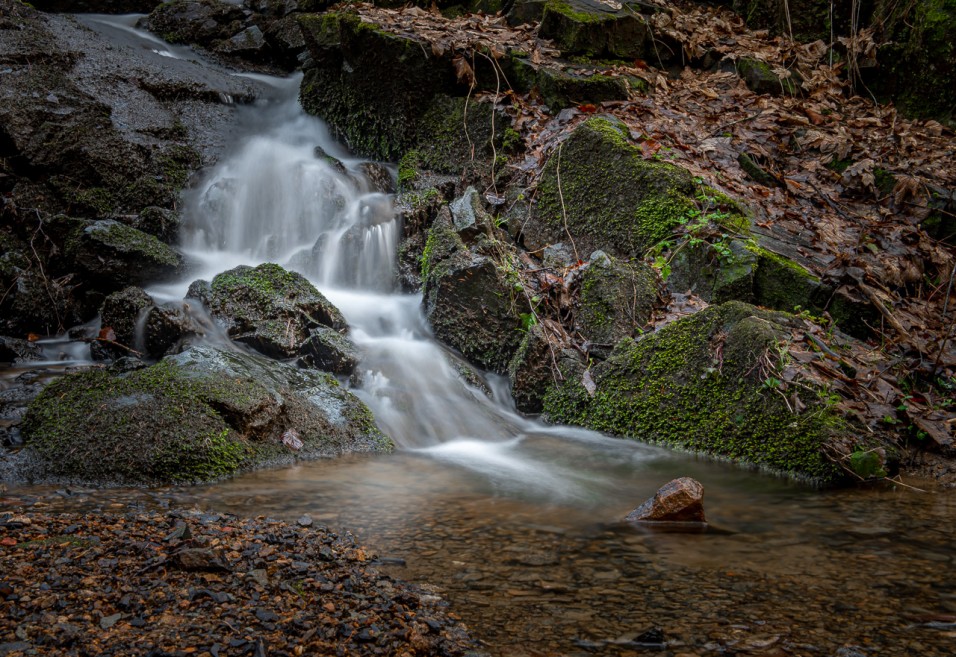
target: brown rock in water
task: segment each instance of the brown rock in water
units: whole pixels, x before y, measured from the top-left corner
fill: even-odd
[[[681,477],[670,482],[661,487],[653,497],[649,499],[626,517],[626,521],[649,522],[706,522],[703,507],[703,486],[697,481],[688,477]]]

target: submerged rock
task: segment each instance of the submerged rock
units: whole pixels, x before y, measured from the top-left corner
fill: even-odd
[[[654,496],[646,501],[639,507],[627,515],[626,520],[630,522],[683,522],[706,523],[703,505],[704,487],[696,480],[689,477],[681,477],[666,484],[657,491]]]
[[[21,428],[28,446],[38,459],[34,477],[65,479],[95,483],[157,484],[161,483],[207,481],[255,467],[350,452],[390,449],[391,442],[376,428],[369,409],[328,374],[306,370],[253,355],[198,346],[149,367],[123,372],[92,370],[64,377],[47,387],[29,408]],[[303,445],[294,450],[283,443],[282,435],[293,429]]]

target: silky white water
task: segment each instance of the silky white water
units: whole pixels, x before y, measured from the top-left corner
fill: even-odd
[[[398,292],[396,259],[402,228],[390,196],[372,190],[362,171],[364,161],[353,157],[332,139],[324,123],[303,113],[296,100],[299,79],[271,80],[277,99],[248,109],[245,118],[247,134],[187,197],[182,247],[195,266],[188,280],[150,290],[157,298],[182,299],[191,280],[211,277],[234,266],[274,262],[305,275],[342,311],[350,325],[350,336],[362,353],[355,393],[370,407],[381,429],[399,446],[481,474],[497,487],[560,499],[593,497],[602,487],[603,478],[577,463],[560,463],[553,450],[534,447],[543,441],[585,441],[608,462],[635,462],[661,455],[657,450],[579,430],[547,428],[514,412],[506,382],[490,375],[484,389],[467,384],[459,373],[464,364],[434,341],[421,310],[421,297]]]

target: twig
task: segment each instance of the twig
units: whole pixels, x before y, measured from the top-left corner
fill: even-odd
[[[912,340],[909,333],[887,307],[879,297],[875,289],[861,282],[859,286],[862,291],[881,314],[884,319],[903,337],[912,345]]]
[[[581,259],[573,238],[569,230],[566,208],[562,190],[560,170],[562,153],[564,142],[562,142],[558,148],[556,171],[557,185],[559,197],[561,204],[564,229],[572,246],[576,261],[580,261]]]

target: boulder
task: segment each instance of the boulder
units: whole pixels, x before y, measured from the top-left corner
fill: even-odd
[[[687,476],[670,481],[658,490],[654,496],[626,516],[626,520],[630,522],[683,522],[706,523],[703,505],[704,490],[701,483]]]
[[[221,324],[232,339],[246,344],[269,356],[276,358],[292,358],[298,355],[303,345],[311,336],[311,330],[322,326],[343,332],[347,327],[344,317],[314,286],[298,273],[286,271],[281,266],[266,263],[257,267],[240,266],[216,276],[212,281],[209,296],[209,309],[212,316]]]
[[[212,50],[214,43],[226,40],[240,32],[243,28],[244,13],[241,6],[221,0],[172,0],[157,7],[145,21],[145,26],[168,42],[194,45],[198,45]]]
[[[179,352],[184,342],[190,338],[203,335],[204,331],[189,314],[188,307],[182,303],[171,302],[159,306],[155,306],[148,310],[145,317],[145,349],[147,354],[154,358],[161,358],[165,355]]]
[[[459,351],[467,360],[480,367],[504,374],[522,339],[520,314],[530,312],[526,300],[492,258],[469,250],[454,227],[448,210],[441,212],[429,231],[422,260],[423,304],[425,314],[439,340]]]
[[[543,410],[545,395],[560,384],[565,373],[575,371],[579,363],[578,353],[572,349],[564,338],[565,333],[554,320],[545,319],[528,328],[516,352],[508,366],[508,375],[516,408],[522,413],[533,414],[539,413]]]
[[[328,374],[298,368],[250,354],[198,346],[148,367],[122,372],[96,369],[62,377],[47,387],[29,407],[22,426],[23,436],[37,463],[33,477],[93,483],[152,484],[207,481],[252,468],[350,452],[388,450],[392,443],[376,428],[369,409]],[[299,442],[283,439],[294,434]]]
[[[182,222],[178,212],[164,208],[154,206],[145,208],[133,219],[131,226],[156,237],[165,243],[171,243],[177,239]]]
[[[789,76],[777,72],[766,62],[753,58],[741,58],[735,62],[736,72],[751,90],[759,94],[782,95],[794,96],[799,94],[801,80],[797,72],[789,72]]]
[[[163,0],[35,0],[29,4],[41,10],[51,12],[117,14],[148,13],[158,6],[162,4]]]
[[[153,299],[139,287],[128,287],[106,297],[100,310],[101,326],[106,329],[112,329],[116,341],[128,347],[135,347],[136,341],[137,326],[141,324],[144,312],[154,305]]]
[[[528,249],[535,250],[557,242],[567,242],[569,232],[578,252],[588,253],[598,249],[622,258],[643,257],[646,250],[671,234],[696,206],[692,198],[694,183],[689,172],[672,164],[645,160],[640,151],[627,142],[628,130],[616,121],[601,117],[594,117],[579,125],[559,148],[551,154],[538,183],[537,202],[521,236]]]
[[[754,302],[754,280],[757,269],[758,257],[757,253],[741,240],[732,240],[726,245],[728,249],[720,251],[707,242],[685,245],[670,261],[671,273],[667,280],[667,287],[671,292],[680,293],[690,292],[699,296],[709,303],[720,303],[732,300]]]
[[[539,36],[552,40],[565,55],[583,55],[596,58],[639,59],[650,59],[653,54],[653,36],[649,25],[640,12],[640,4],[625,1],[616,9],[610,5],[594,0],[549,0],[544,5],[540,21]]]
[[[590,265],[581,273],[576,325],[591,345],[591,353],[606,356],[619,340],[640,334],[649,321],[657,298],[657,276],[651,267],[640,261],[624,261],[608,256],[601,251],[590,255]]]
[[[67,242],[67,255],[76,267],[104,288],[120,289],[125,286],[141,284],[171,278],[179,272],[183,261],[181,255],[155,237],[112,219],[84,222]]]
[[[570,375],[545,397],[544,410],[550,419],[673,447],[703,452],[819,481],[834,481],[842,477],[840,469],[825,454],[826,444],[840,433],[833,409],[811,382],[781,390],[780,382],[787,354],[779,352],[780,341],[790,334],[794,320],[788,315],[758,309],[735,300],[680,319],[638,340],[626,338],[617,344],[607,360],[593,364],[583,377]]]

